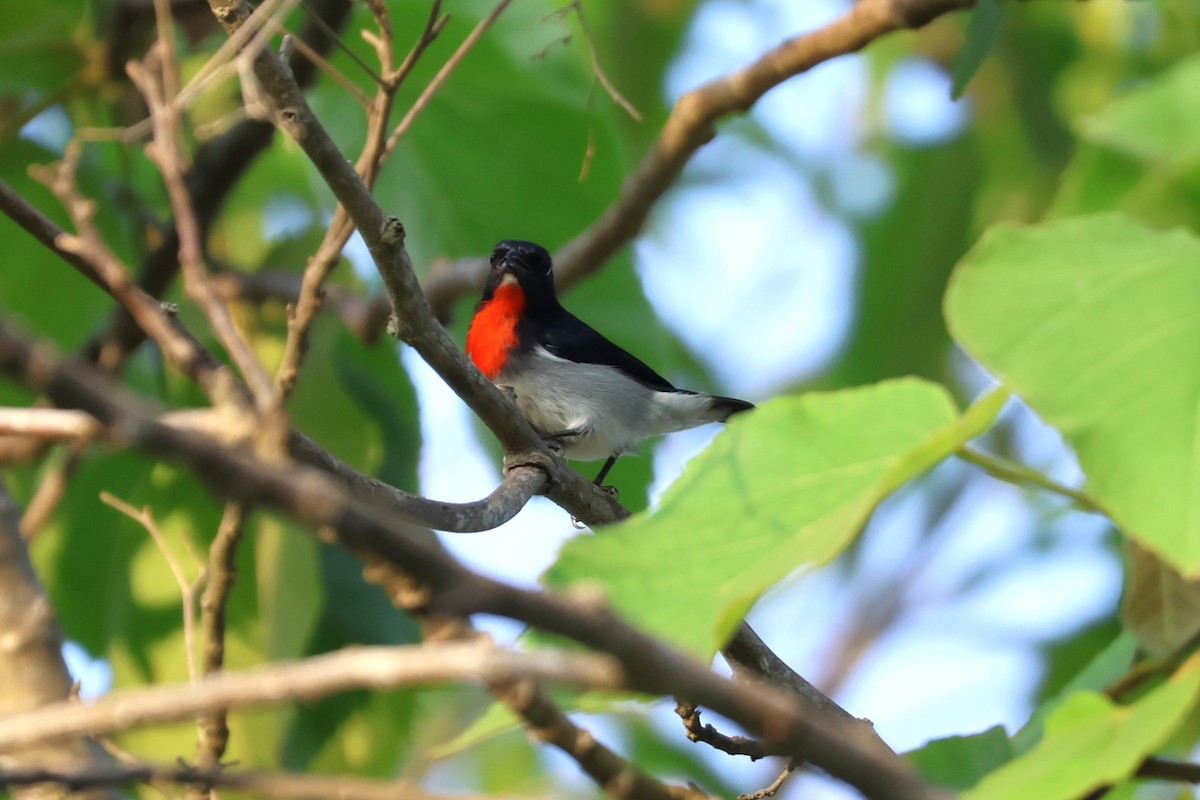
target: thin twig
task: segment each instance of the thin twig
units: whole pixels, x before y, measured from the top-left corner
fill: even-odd
[[[738,795],[736,800],[762,800],[775,796],[782,787],[788,778],[799,768],[800,764],[795,760],[791,760],[783,769],[773,782],[769,785],[760,790],[750,793]]]
[[[729,736],[720,732],[710,724],[702,723],[700,719],[701,711],[694,705],[686,703],[677,703],[675,712],[682,720],[689,741],[704,743],[730,755],[739,755],[748,756],[753,762],[770,755],[759,740],[741,736]]]
[[[349,648],[333,653],[209,675],[187,684],[166,684],[113,691],[87,706],[67,701],[0,718],[0,750],[6,751],[66,737],[94,736],[184,720],[221,709],[253,709],[288,701],[309,702],[338,693],[364,688],[382,692],[406,686],[535,678],[572,687],[614,690],[623,686],[623,671],[611,656],[542,650],[526,653],[507,651],[486,642],[466,644],[435,644]]]
[[[500,0],[484,18],[480,20],[460,45],[430,81],[387,139],[383,157],[387,158],[437,92],[445,83],[452,73],[513,0]]]
[[[99,496],[101,501],[132,519],[144,528],[151,537],[162,554],[181,592],[183,615],[183,635],[189,679],[193,682],[197,680],[196,664],[195,627],[195,597],[205,578],[203,571],[192,581],[188,580],[180,564],[157,524],[149,507],[137,508],[104,490]]]
[[[195,151],[192,168],[188,175],[187,184],[199,222],[206,233],[228,194],[273,139],[274,126],[256,119],[245,119],[218,137],[204,143]],[[89,360],[97,362],[102,352],[106,357],[106,366],[114,370],[145,341],[148,334],[124,309],[119,309],[103,328],[90,337],[82,351]],[[174,279],[178,270],[179,239],[173,223],[164,224],[163,241],[142,259],[137,272],[137,286],[152,297],[162,296]],[[335,29],[344,25],[350,10],[350,0],[308,0],[328,26]],[[311,86],[318,71],[308,59],[297,56],[289,59],[288,68],[300,86]],[[312,44],[320,52],[327,52],[333,41],[314,24],[308,21],[299,37]],[[218,50],[228,52],[225,61],[229,62],[255,29],[252,25],[244,37],[232,37]],[[265,0],[259,7],[260,14],[277,5],[273,0]],[[187,106],[189,88],[181,90],[179,102]],[[203,68],[189,86],[196,83],[204,73]],[[220,55],[207,62],[221,61]],[[145,131],[151,130],[147,119]]]
[[[426,23],[416,42],[397,69],[387,78],[391,84],[398,89],[410,74],[427,48],[439,35],[449,20],[449,15],[441,13],[442,0],[434,0],[431,4],[430,13]]]
[[[621,94],[606,74],[600,62],[594,36],[589,26],[586,15],[580,0],[573,0],[556,13],[563,16],[573,11],[577,18],[587,44],[592,70],[598,80],[610,97],[636,121],[641,122],[643,118],[641,114],[633,104]]]
[[[26,504],[20,523],[22,536],[28,541],[32,542],[44,528],[65,495],[68,484],[81,465],[89,446],[86,440],[73,444],[57,457],[50,458],[32,496]]]
[[[163,79],[161,85],[153,76],[152,71],[136,63],[128,64],[128,72],[149,106],[154,126],[154,139],[145,151],[159,169],[168,192],[180,241],[179,258],[186,293],[200,307],[217,337],[241,372],[251,390],[260,411],[266,412],[276,408],[275,388],[266,371],[235,324],[228,307],[214,292],[208,282],[200,226],[185,184],[185,169],[180,138],[180,113],[167,92],[169,76],[176,70],[170,49],[165,49],[159,61]],[[156,4],[162,5],[167,0],[156,0]]]
[[[333,798],[352,798],[362,800],[503,800],[497,795],[433,795],[404,781],[382,781],[343,776],[220,770],[203,770],[181,765],[152,765],[134,762],[127,765],[74,770],[32,769],[0,769],[0,788],[50,784],[62,786],[76,798],[76,793],[93,789],[113,788],[141,783],[160,787],[172,784],[190,785],[205,789],[224,788],[252,797],[269,798],[273,800],[329,800]],[[109,795],[115,799],[123,795],[115,794]]]
[[[201,598],[201,628],[204,639],[201,673],[206,676],[218,673],[224,668],[227,605],[236,577],[236,553],[243,534],[246,512],[246,507],[239,503],[227,503],[216,535],[210,547],[207,582]],[[214,769],[218,767],[227,748],[229,733],[225,710],[219,709],[210,714],[202,715],[198,720],[198,736],[196,756],[196,766],[201,769]],[[193,787],[193,796],[205,797],[211,793],[201,787]]]

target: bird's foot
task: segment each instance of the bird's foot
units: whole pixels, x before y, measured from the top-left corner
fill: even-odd
[[[548,433],[543,433],[542,438],[547,447],[560,456],[564,456],[566,449],[566,440],[575,437],[585,434],[588,429],[582,428],[574,428]]]
[[[614,501],[619,501],[619,491],[616,486],[597,483],[595,485],[602,491],[609,495]]]

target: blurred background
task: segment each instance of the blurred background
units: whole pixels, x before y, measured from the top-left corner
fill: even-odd
[[[998,221],[1028,221],[1088,203],[1079,160],[1099,152],[1087,141],[1088,119],[1113,99],[1193,52],[1200,41],[1200,6],[1184,0],[1009,3],[997,46],[959,100],[951,100],[954,62],[964,42],[967,14],[943,18],[919,32],[895,34],[786,82],[743,116],[723,120],[629,248],[562,298],[569,309],[679,385],[762,401],[776,395],[860,385],[903,374],[944,382],[964,406],[993,382],[948,339],[940,307],[950,269],[985,228]],[[1045,493],[1021,490],[951,460],[884,503],[857,544],[833,564],[788,578],[757,604],[749,620],[777,653],[903,752],[935,738],[1004,726],[1010,733],[1115,633],[1122,559],[1106,522]],[[623,0],[585,3],[586,31],[575,11],[552,2],[514,2],[424,112],[383,171],[376,196],[405,222],[415,263],[486,254],[499,238],[532,238],[554,251],[593,221],[652,140],[678,96],[849,10],[849,0]],[[136,265],[151,250],[166,203],[141,150],[87,132],[135,123],[138,107],[116,62],[141,55],[151,28],[138,3],[11,0],[15,25],[0,37],[0,175],[61,221],[58,205],[25,169],[57,158],[72,135],[87,138],[80,183],[103,203],[98,220],[119,255]],[[91,454],[76,464],[70,492],[34,538],[34,556],[61,612],[84,693],[183,674],[179,597],[156,549],[128,519],[104,515],[105,537],[94,530],[100,488],[160,510],[162,528],[180,547],[212,537],[219,510],[185,474],[129,454]],[[478,499],[498,484],[500,455],[489,434],[411,351],[364,346],[330,317],[320,322],[292,409],[298,426],[347,460],[401,486],[444,500]],[[433,748],[461,732],[488,704],[476,691],[447,689],[431,695],[355,696],[240,718],[232,742],[243,762],[415,776],[432,788],[585,797],[596,792],[568,761],[511,730],[440,760]],[[244,550],[231,630],[233,664],[324,650],[349,642],[407,641],[415,634],[346,557],[263,515]],[[212,265],[232,271],[301,271],[333,211],[330,196],[294,145],[277,139],[250,167],[212,223]],[[622,703],[580,716],[586,726],[658,775],[697,777],[717,792],[749,792],[771,782],[782,763],[752,764],[688,743],[670,706]],[[108,315],[109,299],[59,265],[5,219],[0,221],[10,265],[0,273],[0,309],[67,349],[78,348]],[[441,535],[446,547],[481,572],[533,587],[565,539],[582,534],[559,508],[537,499],[509,525],[481,535]],[[668,436],[618,464],[610,478],[628,507],[646,508],[717,431],[713,427]],[[1061,437],[1012,400],[983,446],[1077,486],[1082,476]],[[352,94],[326,75],[311,93],[312,105],[348,154],[360,148],[366,123]],[[452,21],[401,92],[403,111],[491,2],[448,0]],[[197,392],[144,347],[125,367],[128,383],[174,407],[200,403]],[[198,148],[236,121],[240,99],[228,81],[207,90],[190,110]],[[284,306],[269,299],[237,306],[264,360],[279,358]],[[181,13],[186,71],[197,71],[224,36]],[[355,239],[335,280],[347,291],[365,295],[378,287],[365,248]],[[399,47],[414,39],[429,11],[427,2],[390,2]],[[130,734],[121,745],[138,752],[188,753],[188,729],[165,736]],[[63,454],[9,470],[14,493],[25,503]],[[818,775],[790,780],[780,797],[835,798],[858,796]],[[372,23],[357,5],[341,38],[358,59],[374,58],[356,30]],[[635,121],[598,84],[591,67],[592,49],[604,72],[644,118]],[[346,51],[334,49],[329,60],[356,85],[370,89],[370,79]],[[476,295],[458,303],[451,331],[461,342]],[[513,641],[521,630],[497,619],[481,622],[499,638]],[[3,385],[0,402],[29,401]]]

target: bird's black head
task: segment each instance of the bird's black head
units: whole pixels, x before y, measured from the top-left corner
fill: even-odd
[[[546,249],[534,243],[520,240],[505,240],[496,245],[490,257],[491,266],[484,289],[483,300],[490,300],[495,291],[508,276],[516,280],[525,296],[527,313],[537,314],[542,311],[550,311],[559,307],[554,288],[551,257]]]

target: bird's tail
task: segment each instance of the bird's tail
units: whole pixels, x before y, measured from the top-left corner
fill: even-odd
[[[712,409],[716,417],[717,421],[724,422],[731,416],[755,408],[754,404],[738,399],[721,396],[710,396],[712,403]]]

